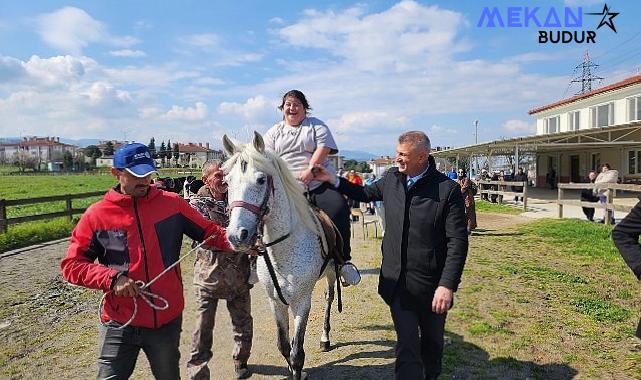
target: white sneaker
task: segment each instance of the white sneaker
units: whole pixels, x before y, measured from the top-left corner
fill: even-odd
[[[250,259],[250,273],[248,279],[248,284],[253,285],[259,282],[259,280],[257,274],[257,265],[256,263],[257,261],[255,257],[251,258]]]
[[[341,266],[340,271],[340,277],[342,285],[345,287],[352,285],[356,285],[361,282],[361,278],[360,273],[357,267],[349,261]]]

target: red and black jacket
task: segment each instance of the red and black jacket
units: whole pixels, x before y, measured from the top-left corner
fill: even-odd
[[[204,218],[177,194],[150,187],[147,196],[134,198],[111,189],[102,200],[88,208],[73,231],[67,254],[61,263],[63,277],[72,284],[109,292],[113,279],[122,271],[130,278],[147,283],[172,264],[178,260],[184,234],[197,241],[201,241],[213,235],[207,244],[222,250],[231,251],[224,229],[215,223]],[[180,315],[184,307],[183,288],[179,264],[146,289],[165,298],[170,306],[165,310],[154,310],[145,302],[138,301],[138,313],[130,325],[139,327],[156,328],[168,323]],[[113,321],[124,323],[131,318],[134,306],[131,297],[117,297],[110,293],[106,298],[101,317],[103,321]]]

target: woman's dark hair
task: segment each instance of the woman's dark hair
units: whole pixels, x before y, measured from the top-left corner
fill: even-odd
[[[601,166],[604,167],[606,167],[609,171],[611,168],[611,167],[609,163],[605,163]]]
[[[281,105],[277,108],[282,111],[287,97],[293,97],[300,101],[302,104],[307,114],[307,111],[311,110],[311,108],[305,96],[301,91],[297,90],[291,90],[289,91],[283,95]]]

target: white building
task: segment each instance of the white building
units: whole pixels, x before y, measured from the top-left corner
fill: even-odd
[[[36,166],[41,170],[57,171],[63,169],[63,156],[64,152],[70,152],[75,158],[77,146],[61,143],[60,144],[59,137],[39,137],[34,136],[30,137],[24,137],[21,141],[3,144],[0,145],[0,161],[5,162],[10,162],[15,154],[21,152],[36,161]]]
[[[496,156],[512,163],[514,170],[522,166],[526,172],[532,172],[536,177],[531,179],[539,186],[546,186],[546,175],[554,170],[557,182],[564,183],[582,181],[590,170],[599,170],[602,164],[609,163],[613,169],[617,169],[623,182],[641,182],[641,75],[637,75],[595,90],[532,109],[528,113],[536,118],[536,135],[498,140],[436,152],[434,156],[474,162],[478,158],[492,169]]]

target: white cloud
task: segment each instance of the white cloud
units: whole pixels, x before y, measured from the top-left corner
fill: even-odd
[[[110,51],[109,54],[113,56],[122,57],[133,57],[131,58],[140,57],[145,57],[146,53],[140,50],[123,49],[121,50]]]
[[[185,121],[202,121],[208,117],[208,109],[207,105],[201,102],[197,102],[194,107],[183,107],[175,105],[163,116],[164,119],[174,121],[178,120]]]
[[[307,10],[298,23],[283,28],[277,33],[287,42],[298,47],[323,49],[354,64],[360,69],[373,71],[392,68],[401,71],[417,66],[426,66],[430,60],[441,60],[467,47],[456,39],[458,31],[465,21],[463,15],[452,11],[442,9],[436,6],[423,6],[413,1],[403,1],[380,13],[365,14],[365,9],[359,5],[343,12]]]
[[[128,47],[135,44],[139,41],[132,37],[111,35],[104,24],[90,16],[88,13],[81,9],[73,7],[65,7],[51,13],[43,14],[37,18],[37,30],[43,40],[52,47],[59,49],[63,52],[72,54],[77,56],[82,54],[82,50],[92,43],[104,43],[110,45],[122,47]]]
[[[185,36],[180,39],[185,44],[205,50],[210,50],[214,48],[218,47],[221,39],[218,35],[211,33],[206,33],[202,34],[194,34]]]
[[[503,129],[509,132],[514,133],[518,133],[522,134],[531,133],[536,131],[536,124],[527,122],[522,120],[512,119],[513,120],[508,120],[502,125]]]
[[[274,24],[276,24],[281,25],[285,23],[283,19],[279,17],[274,17],[269,20],[269,23]]]
[[[228,114],[240,116],[247,121],[253,121],[259,119],[268,113],[272,115],[274,114],[273,110],[275,109],[274,103],[269,101],[264,95],[260,95],[247,99],[246,103],[225,102],[221,103],[218,107],[218,112],[223,115]]]
[[[229,54],[219,59],[215,63],[215,65],[220,66],[239,66],[248,63],[260,61],[264,55],[257,53],[239,53],[237,54]]]
[[[195,79],[195,83],[199,85],[208,86],[216,86],[225,84],[225,81],[221,79],[212,77],[204,76],[203,77],[199,77]]]

